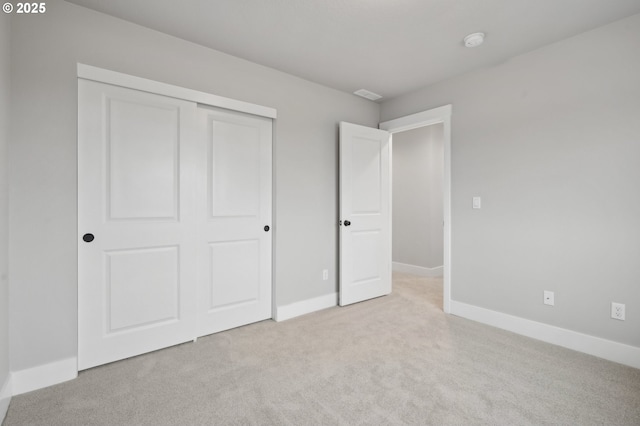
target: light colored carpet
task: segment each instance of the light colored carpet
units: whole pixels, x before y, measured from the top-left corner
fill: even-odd
[[[441,280],[395,273],[393,295],[343,308],[337,307],[280,323],[267,321],[202,338],[196,341],[82,372],[75,380],[13,398],[4,425],[270,425],[309,425],[484,424],[501,425],[552,424],[581,425],[640,425],[640,371],[442,313]]]

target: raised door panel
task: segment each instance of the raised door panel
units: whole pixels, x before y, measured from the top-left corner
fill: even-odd
[[[113,220],[148,219],[177,220],[179,192],[179,108],[174,105],[141,103],[109,97],[106,100],[106,163],[109,218]]]
[[[376,230],[368,230],[364,231],[357,231],[352,233],[353,252],[358,254],[354,256],[352,267],[352,285],[365,284],[370,281],[379,280],[381,277],[381,261],[380,257],[381,235],[380,231]]]
[[[226,309],[241,305],[258,303],[260,299],[260,240],[243,241],[219,242],[210,244],[210,259],[211,271],[209,283],[210,287],[210,301],[209,312]]]
[[[106,305],[104,322],[106,326],[106,335],[177,321],[180,317],[179,296],[180,292],[179,267],[179,246],[157,248],[126,250],[114,250],[105,253],[105,263]]]
[[[258,217],[260,213],[260,130],[258,126],[220,120],[211,122],[211,135],[208,146],[210,154],[209,162],[210,218],[228,217]]]
[[[352,165],[352,169],[358,172],[352,174],[352,191],[351,195],[352,203],[352,215],[356,216],[361,215],[380,214],[382,194],[381,170],[381,154],[382,142],[378,139],[359,137],[354,137],[352,143],[352,153],[351,157]]]

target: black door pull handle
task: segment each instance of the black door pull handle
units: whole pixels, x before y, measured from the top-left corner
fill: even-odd
[[[85,233],[82,238],[84,242],[86,242],[88,243],[93,241],[95,237],[94,236],[94,235],[90,233]]]

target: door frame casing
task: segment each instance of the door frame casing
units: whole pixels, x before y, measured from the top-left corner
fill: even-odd
[[[393,146],[393,134],[400,132],[441,123],[443,124],[443,149],[444,153],[443,182],[443,247],[444,251],[443,262],[443,311],[446,313],[451,313],[451,289],[452,285],[451,274],[451,193],[451,126],[452,104],[442,106],[395,119],[386,121],[379,124],[379,128],[391,132],[391,150]]]

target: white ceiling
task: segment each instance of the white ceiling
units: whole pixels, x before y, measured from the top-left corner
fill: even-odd
[[[640,0],[68,0],[68,1],[270,67],[349,93],[363,88],[382,95],[385,100],[469,71],[502,62],[511,57],[625,17],[640,12]],[[472,50],[464,47],[462,40],[465,35],[479,31],[486,33],[485,44]]]

